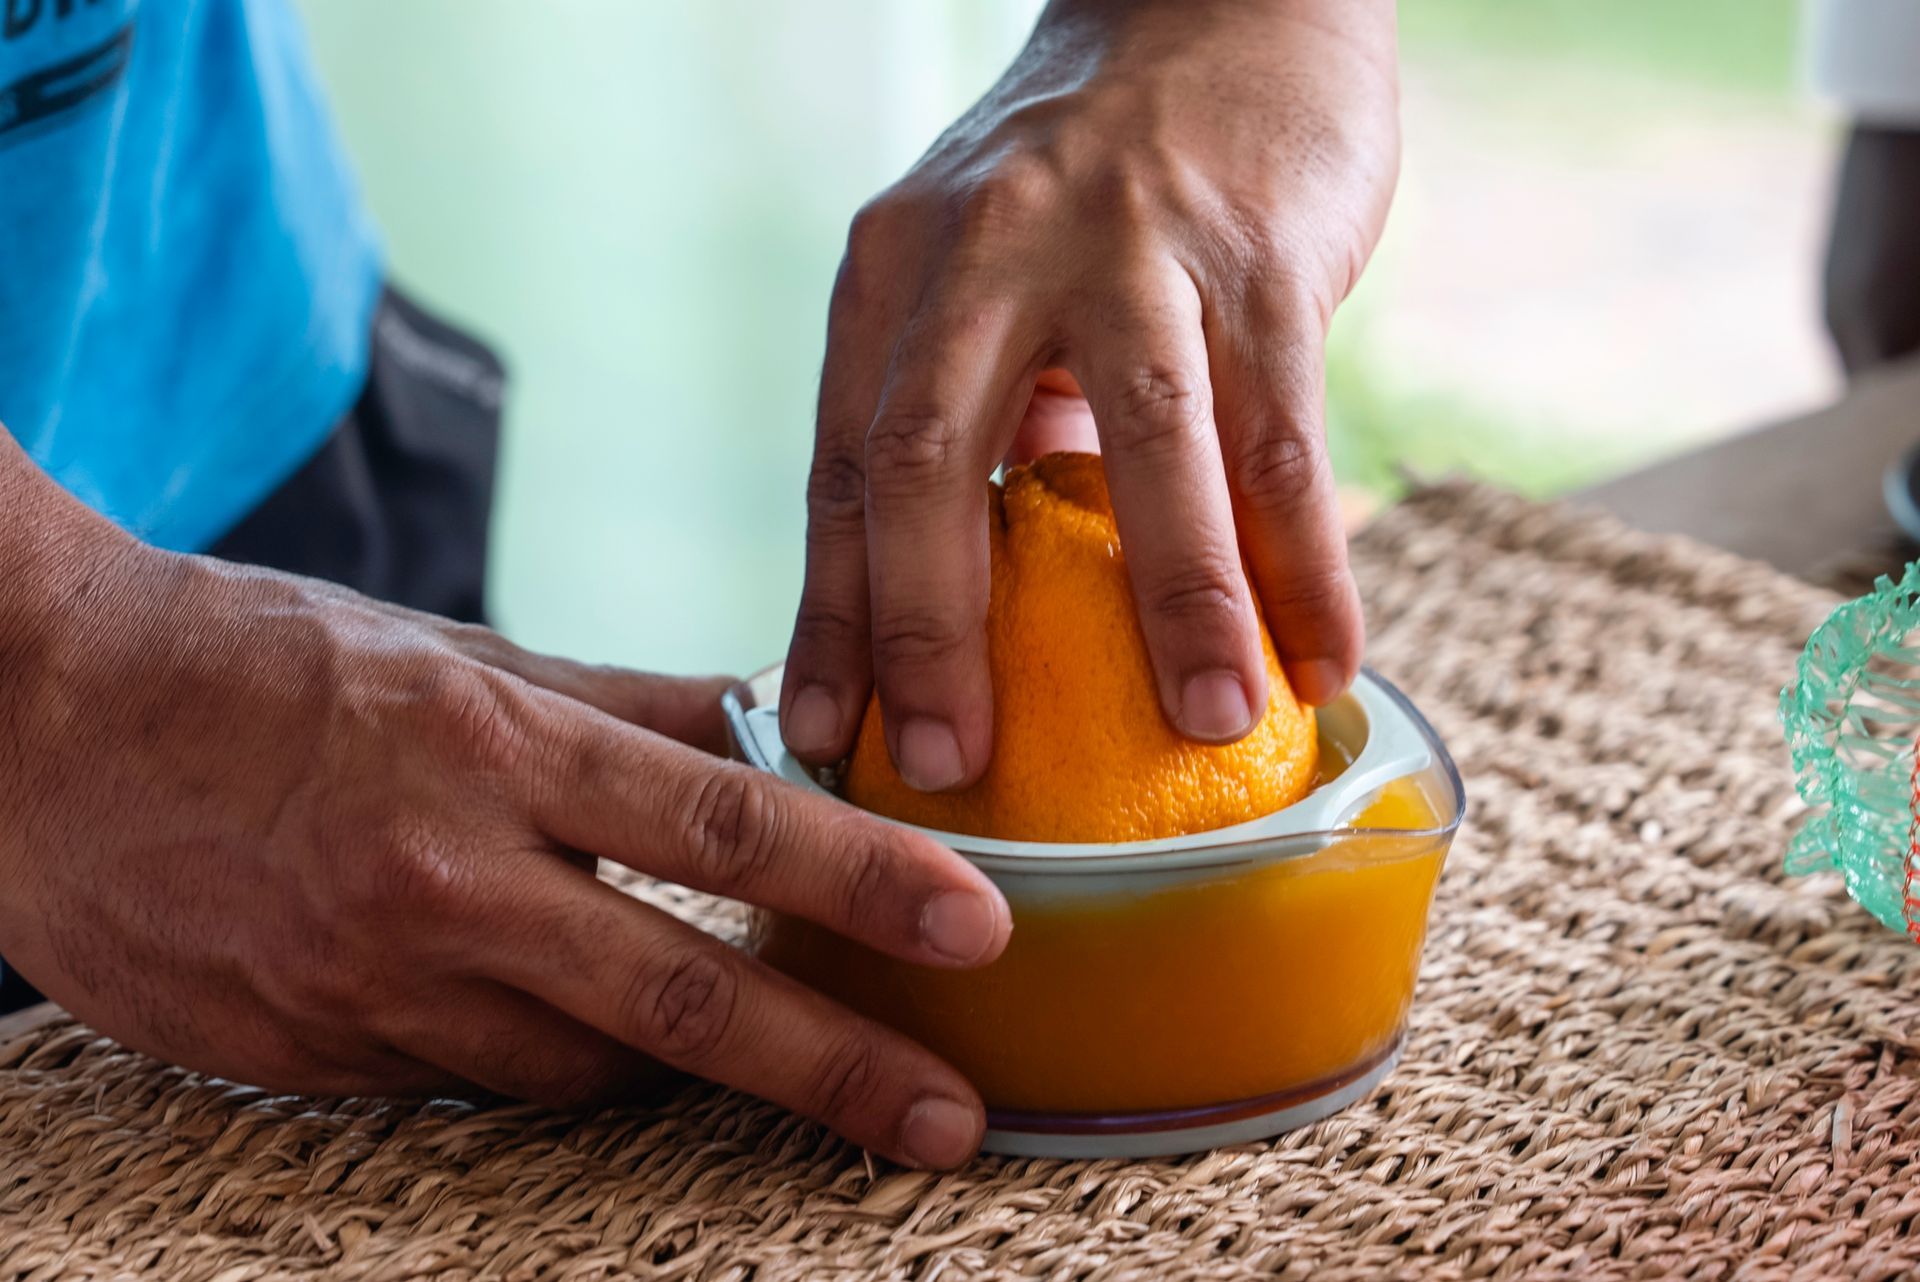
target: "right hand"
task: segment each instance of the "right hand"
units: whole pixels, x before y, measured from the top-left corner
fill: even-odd
[[[1003,949],[1011,927],[1006,903],[985,876],[938,844],[720,759],[719,681],[662,678],[531,655],[491,632],[385,606],[325,584],[147,549],[61,499],[59,520],[86,533],[58,555],[32,557],[34,610],[0,587],[0,948],[24,976],[83,1020],[141,1050],[194,1069],[272,1088],[315,1093],[418,1094],[465,1084],[566,1107],[628,1094],[657,1061],[790,1105],[867,1147],[916,1166],[953,1166],[975,1151],[985,1123],[979,1097],[958,1073],[925,1050],[594,878],[594,855],[694,888],[802,915],[902,959],[933,966],[983,965]],[[0,465],[25,463],[0,432]]]
[[[940,792],[977,782],[991,761],[994,694],[987,637],[991,587],[986,479],[1003,458],[1098,438],[1141,628],[1166,722],[1197,742],[1231,743],[1255,726],[1270,698],[1255,597],[1294,694],[1317,706],[1336,698],[1358,672],[1365,631],[1323,432],[1324,350],[1330,319],[1372,253],[1390,202],[1399,153],[1394,7],[1390,0],[1053,0],[1003,78],[855,220],[832,297],[810,484],[806,577],[786,670],[781,726],[790,749],[822,765],[851,751],[871,692],[878,694],[891,758],[912,787]]]

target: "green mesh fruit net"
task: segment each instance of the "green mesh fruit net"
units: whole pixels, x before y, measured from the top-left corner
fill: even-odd
[[[1916,775],[1916,739],[1920,737],[1920,562],[1915,562],[1897,582],[1883,576],[1871,594],[1838,607],[1812,635],[1798,663],[1795,680],[1782,691],[1781,712],[1799,793],[1813,810],[1790,843],[1785,868],[1795,875],[1836,868],[1853,898],[1883,923],[1920,941],[1919,827],[1920,775]]]

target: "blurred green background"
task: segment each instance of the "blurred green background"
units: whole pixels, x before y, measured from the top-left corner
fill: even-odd
[[[513,374],[492,587],[499,622],[529,646],[671,670],[746,670],[781,657],[800,579],[805,467],[828,291],[849,216],[987,86],[1026,36],[1035,0],[711,0],[699,5],[630,0],[303,0],[313,39],[402,283],[501,347]],[[1400,201],[1373,270],[1339,318],[1329,353],[1329,422],[1337,469],[1361,506],[1392,495],[1411,473],[1469,471],[1536,493],[1552,492],[1830,393],[1831,377],[1809,305],[1831,130],[1795,93],[1793,0],[1410,0],[1402,8],[1407,144]]]

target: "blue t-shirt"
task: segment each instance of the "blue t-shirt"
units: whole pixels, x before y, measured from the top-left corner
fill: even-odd
[[[0,420],[40,465],[78,497],[138,536],[165,547],[191,551],[208,546],[311,456],[355,399],[366,372],[368,333],[382,278],[377,238],[325,107],[291,0],[0,0]]]

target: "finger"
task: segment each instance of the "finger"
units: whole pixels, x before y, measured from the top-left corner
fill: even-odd
[[[583,1109],[654,1093],[673,1079],[674,1072],[647,1055],[525,993],[490,981],[476,981],[448,991],[441,1006],[420,1010],[407,1024],[385,1030],[390,1041],[412,1057],[486,1091],[559,1109]]]
[[[779,720],[786,745],[798,758],[816,765],[830,764],[850,753],[872,685],[866,522],[865,440],[885,378],[887,356],[897,340],[898,319],[904,311],[877,251],[864,246],[858,222],[835,283],[817,413],[815,444],[806,490],[808,515],[803,589],[782,683]]]
[[[991,751],[992,693],[986,633],[990,586],[989,476],[1012,442],[1038,362],[1034,346],[1024,340],[1009,304],[955,292],[915,317],[902,336],[866,442],[868,556],[874,673],[890,753],[905,782],[925,792],[969,785],[984,771]]]
[[[551,839],[682,885],[804,917],[908,962],[947,967],[981,965],[1000,954],[1012,929],[1006,902],[989,879],[960,856],[925,837],[742,766],[714,761],[602,721],[578,726],[569,745],[555,754],[555,771],[532,802],[532,819]]]
[[[719,697],[736,682],[729,676],[680,677],[652,674],[615,666],[585,664],[527,651],[506,643],[476,656],[535,685],[580,702],[615,717],[716,756],[728,754],[728,736]]]
[[[976,1093],[958,1073],[913,1041],[856,1015],[678,920],[586,878],[568,878],[525,904],[524,926],[543,947],[499,950],[499,976],[578,1020],[687,1072],[744,1090],[821,1121],[851,1141],[917,1167],[954,1167],[976,1151],[984,1129],[984,1113]]]
[[[1005,458],[1007,466],[1016,466],[1055,452],[1098,453],[1098,437],[1092,413],[1077,382],[1065,370],[1047,370],[1037,381],[1015,439]]]
[[[461,623],[372,599],[355,597],[356,601],[377,612],[402,619],[438,633],[443,641],[460,653],[624,720],[716,755],[725,755],[729,743],[719,696],[735,682],[728,676],[679,677],[658,675],[615,666],[588,664],[526,650],[487,626]]]
[[[1364,644],[1364,621],[1358,591],[1349,567],[1344,524],[1324,438],[1324,323],[1317,308],[1262,295],[1211,313],[1208,333],[1222,438],[1245,550],[1269,628],[1293,690],[1304,702],[1324,706],[1346,689],[1359,670]]]
[[[1172,724],[1190,738],[1208,742],[1236,741],[1250,730],[1268,705],[1266,667],[1250,592],[1243,572],[1228,485],[1216,438],[1199,294],[1185,272],[1170,263],[1137,276],[1128,294],[1069,323],[1070,363],[1085,389],[1098,427],[1118,528],[1164,710]]]

